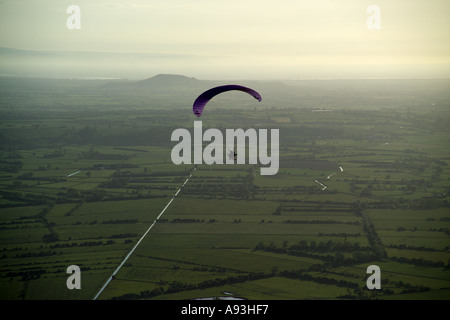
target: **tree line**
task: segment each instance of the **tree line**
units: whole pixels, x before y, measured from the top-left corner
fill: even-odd
[[[218,278],[204,281],[197,284],[190,284],[178,281],[171,282],[167,288],[159,287],[152,290],[145,290],[138,293],[128,293],[118,296],[112,298],[112,300],[127,300],[148,299],[160,295],[173,293],[190,290],[203,289],[237,283],[244,283],[242,282],[257,280],[272,277],[275,275],[272,273],[250,273],[245,275],[230,276],[225,278]]]

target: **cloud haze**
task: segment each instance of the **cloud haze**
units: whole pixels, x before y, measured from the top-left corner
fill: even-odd
[[[334,1],[330,0],[307,1],[291,0],[270,1],[266,0],[230,1],[192,0],[148,0],[119,1],[110,0],[40,1],[0,1],[0,47],[28,50],[26,55],[7,56],[1,55],[0,73],[20,73],[39,74],[46,71],[51,75],[108,76],[131,78],[144,78],[159,73],[177,73],[207,79],[231,78],[235,79],[314,78],[448,78],[450,74],[450,20],[447,16],[450,8],[450,3],[445,0],[422,1],[418,0],[377,1],[353,0]],[[81,30],[70,30],[66,27],[67,7],[74,4],[81,8]],[[369,16],[365,9],[374,3],[381,9],[381,30],[369,30],[365,24]],[[57,52],[53,59],[46,56],[51,52]],[[84,55],[75,52],[95,53]],[[44,56],[38,54],[45,50]]]

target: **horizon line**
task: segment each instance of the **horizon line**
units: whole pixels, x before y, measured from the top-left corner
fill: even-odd
[[[194,77],[187,76],[182,74],[160,73],[154,75],[147,78],[134,78],[120,77],[98,76],[52,76],[31,75],[9,74],[4,74],[0,73],[0,77],[5,78],[19,78],[34,79],[57,80],[87,80],[85,81],[94,80],[115,80],[138,81],[144,81],[160,75],[179,76],[201,81],[261,81],[259,82],[274,81],[334,81],[339,80],[343,81],[350,80],[450,80],[450,77],[441,78],[435,77],[431,78],[407,77],[391,77],[393,78],[381,77],[341,78],[329,77],[319,78],[315,77],[311,78],[262,78],[258,79],[244,78],[207,78],[201,79]]]

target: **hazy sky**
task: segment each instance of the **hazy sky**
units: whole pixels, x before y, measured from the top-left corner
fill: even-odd
[[[450,0],[444,0],[269,0],[74,0],[0,0],[0,47],[45,51],[76,51],[131,54],[109,56],[105,55],[82,56],[62,55],[55,59],[40,57],[27,57],[19,63],[6,59],[0,63],[0,73],[13,73],[14,64],[41,72],[46,69],[67,74],[113,76],[129,78],[146,78],[158,73],[177,73],[204,79],[345,78],[371,78],[450,77]],[[66,25],[69,15],[66,10],[69,5],[78,5],[81,10],[81,30],[69,30]],[[370,30],[365,23],[372,14],[365,12],[371,4],[380,7],[380,29]]]

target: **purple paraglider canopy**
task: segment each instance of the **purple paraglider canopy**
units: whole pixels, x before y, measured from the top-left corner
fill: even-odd
[[[227,91],[236,90],[242,91],[247,93],[251,95],[260,102],[261,100],[261,95],[254,90],[243,86],[237,85],[224,85],[222,86],[215,87],[204,92],[196,99],[193,105],[193,113],[198,117],[200,117],[206,104],[207,104],[210,99],[219,94]]]

